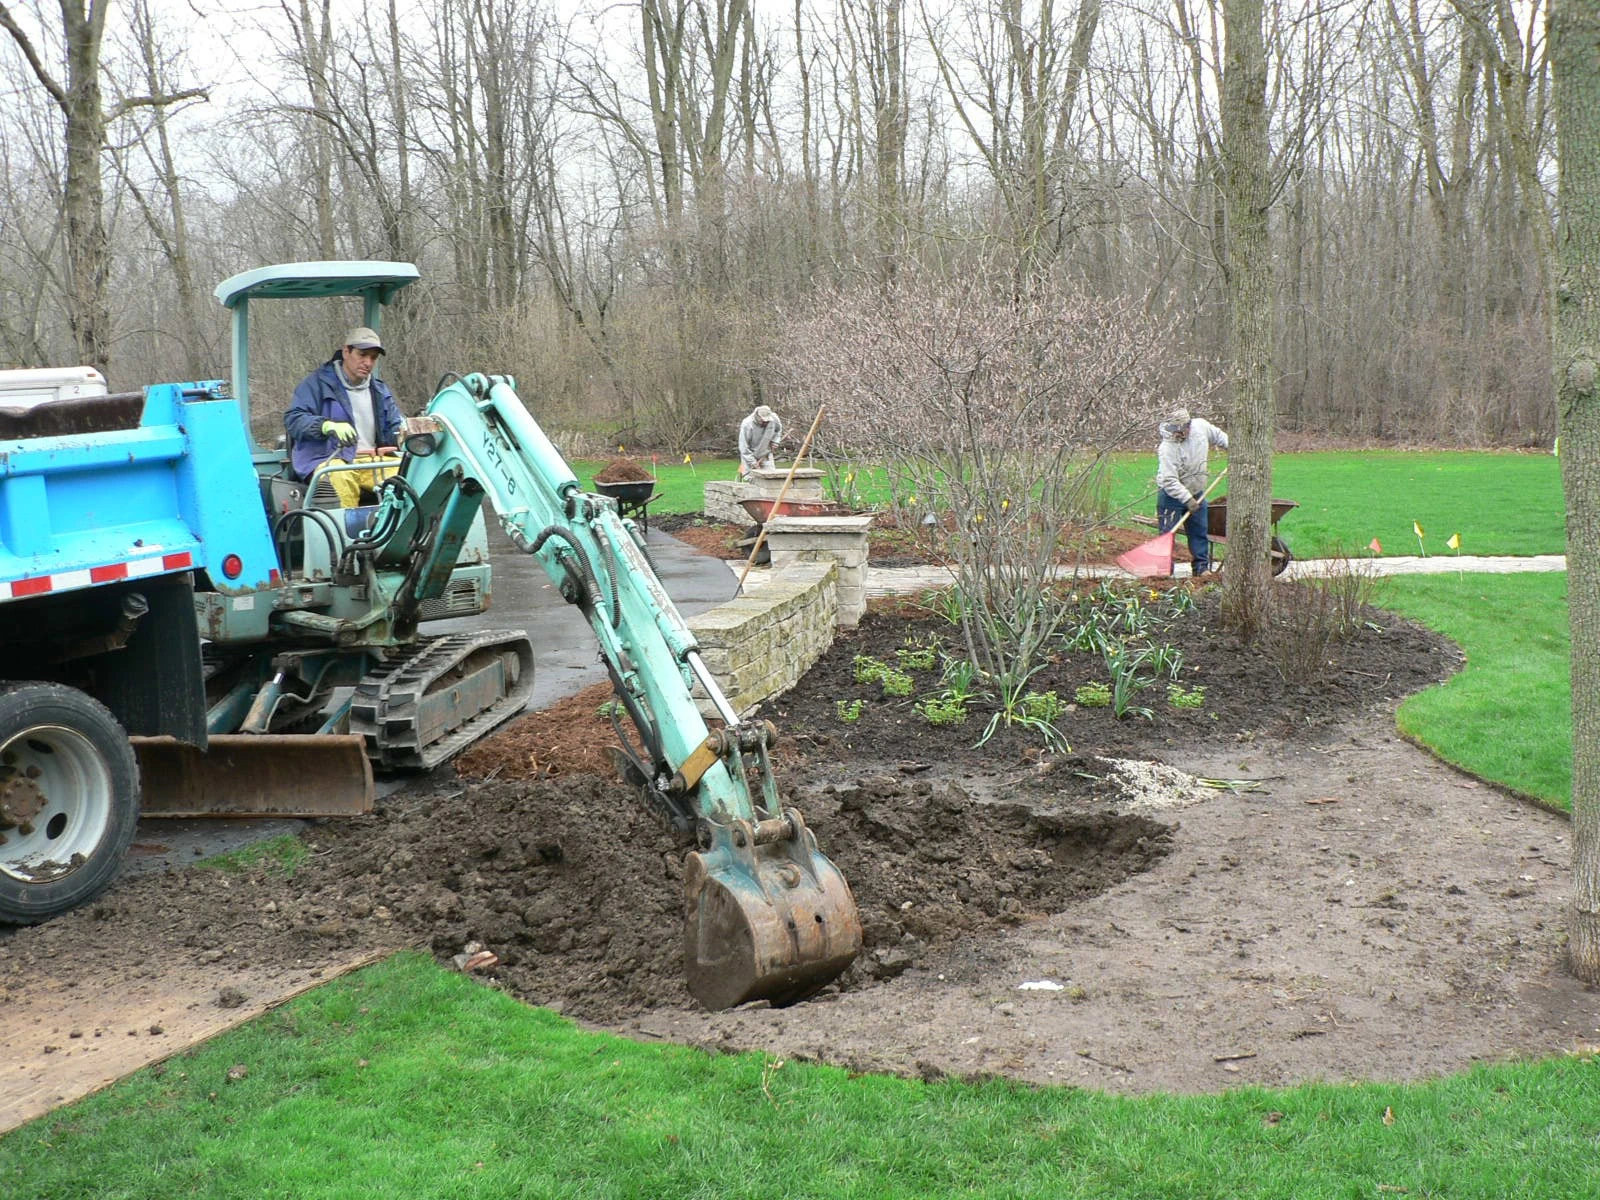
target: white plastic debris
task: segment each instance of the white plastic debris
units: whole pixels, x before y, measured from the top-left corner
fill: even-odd
[[[1018,990],[1058,992],[1065,990],[1065,986],[1052,980],[1041,980],[1037,981],[1025,981],[1018,985]]]

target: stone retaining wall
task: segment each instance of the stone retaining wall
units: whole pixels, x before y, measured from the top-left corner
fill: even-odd
[[[706,517],[745,526],[752,522],[752,518],[739,504],[739,500],[757,494],[752,486],[741,481],[708,481],[703,486],[703,512]]]
[[[797,564],[753,590],[686,620],[700,646],[700,653],[735,711],[742,716],[755,706],[792,686],[830,647],[838,621],[838,571],[832,563]],[[693,692],[703,714],[718,715],[703,690],[697,685]]]

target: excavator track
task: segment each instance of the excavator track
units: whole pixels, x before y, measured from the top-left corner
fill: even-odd
[[[369,672],[358,685],[350,705],[349,733],[363,737],[369,759],[377,770],[416,772],[428,770],[445,761],[521,711],[531,692],[534,674],[532,645],[523,631],[495,630],[447,635],[426,643],[419,651]]]

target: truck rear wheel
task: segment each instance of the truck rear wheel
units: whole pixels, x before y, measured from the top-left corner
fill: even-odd
[[[13,683],[0,686],[0,923],[25,924],[40,922],[84,902],[104,889],[116,875],[135,831],[139,810],[139,777],[134,752],[123,729],[103,705],[80,691],[54,683]]]

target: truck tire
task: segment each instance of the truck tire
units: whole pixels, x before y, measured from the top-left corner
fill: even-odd
[[[105,706],[76,689],[53,683],[0,683],[0,923],[34,924],[66,911],[100,893],[116,875],[136,830],[140,800],[138,766],[126,733]]]

